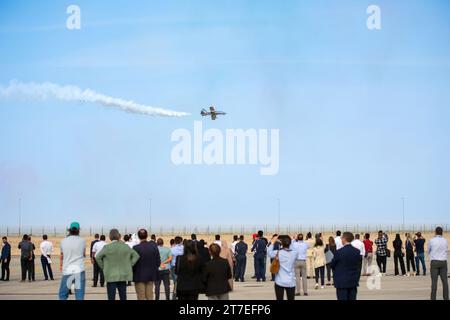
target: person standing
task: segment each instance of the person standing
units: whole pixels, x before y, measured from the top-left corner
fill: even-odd
[[[336,255],[337,249],[334,238],[331,235],[328,240],[328,244],[327,244],[325,249],[325,253],[330,252],[331,252],[334,258],[335,253]],[[331,280],[331,275],[332,271],[331,264],[332,259],[328,261],[328,259],[327,258],[328,263],[326,264],[327,280],[327,286],[331,286],[332,285]]]
[[[31,244],[28,240],[28,235],[24,233],[22,240],[18,245],[18,249],[22,250],[21,251],[21,259],[20,257],[21,265],[21,282],[25,281],[28,274],[28,279],[30,283],[32,280],[31,268],[31,264],[32,254],[33,248]]]
[[[307,271],[307,279],[309,279],[313,276],[314,266],[314,259],[313,254],[315,242],[312,236],[311,232],[308,232],[306,238],[306,243],[308,244],[307,257],[306,263]]]
[[[123,241],[131,248],[129,249],[133,249],[134,245],[136,245],[132,240],[131,235],[127,234],[126,233],[123,237]]]
[[[405,235],[406,237],[405,244],[406,258],[407,276],[415,275],[416,271],[414,257],[414,247],[415,249],[414,243],[410,234],[411,233],[406,233]],[[413,272],[411,274],[411,268]]]
[[[271,244],[273,244],[273,250],[279,250],[281,245],[280,241],[278,239],[278,234],[274,234],[271,240]],[[275,274],[271,273],[271,281],[275,281]],[[270,263],[272,263],[274,259],[272,258],[270,258]]]
[[[93,248],[96,242],[97,243],[99,240],[100,235],[97,232],[94,236],[94,240],[92,242],[91,240],[90,247],[90,257],[92,260],[93,256]]]
[[[245,281],[244,277],[245,275],[246,263],[247,259],[246,255],[248,250],[248,246],[244,241],[244,236],[240,234],[239,241],[235,247],[236,268],[235,281],[239,281],[243,282]]]
[[[386,274],[387,254],[387,250],[388,236],[380,230],[378,233],[378,237],[379,238],[375,239],[375,244],[377,245],[376,254],[376,258],[377,264],[381,274],[384,275]]]
[[[95,243],[99,241],[99,237],[100,237],[98,233],[97,232],[94,236],[94,240],[91,241],[90,246],[90,255],[89,253],[90,260],[93,265],[93,280],[95,277],[95,269],[94,262],[93,251],[93,247],[95,244]]]
[[[404,262],[403,243],[400,237],[400,234],[396,234],[396,236],[393,242],[394,254],[394,258],[395,276],[399,275],[399,270],[398,266],[400,263],[400,267],[402,275],[403,276],[407,275],[406,274],[405,266]]]
[[[218,244],[221,248],[222,243],[221,245],[221,237],[218,233],[216,236],[215,234],[215,239],[213,243]]]
[[[421,263],[423,271],[423,276],[426,276],[425,252],[425,245],[426,239],[422,236],[421,232],[417,232],[416,235],[416,239],[415,237],[414,242],[416,250],[416,255],[415,259],[416,265],[416,275],[420,275],[420,267],[419,262]]]
[[[195,242],[197,246],[198,254],[202,264],[206,264],[211,258],[209,250],[209,248],[207,248],[204,239],[199,239],[201,240],[197,240],[193,241]]]
[[[231,269],[233,268],[233,256],[230,248],[229,248],[227,243],[226,240],[222,240],[221,243],[220,257],[225,259],[227,260],[229,264]],[[231,290],[232,292],[234,283],[232,278],[230,278],[229,280],[230,292]]]
[[[343,247],[337,251],[331,263],[333,269],[334,281],[334,285],[336,289],[337,299],[340,300],[357,300],[357,288],[359,284],[359,277],[361,266],[361,258],[360,251],[351,245],[351,243],[354,239],[353,233],[345,232],[342,236],[342,243]]]
[[[2,239],[3,245],[1,253],[1,268],[2,270],[1,281],[9,281],[10,273],[10,269],[9,267],[11,259],[11,245],[8,243],[6,235]]]
[[[147,231],[141,228],[138,232],[138,237],[141,242],[133,247],[133,250],[138,253],[139,258],[133,267],[133,279],[138,300],[153,300],[153,290],[155,281],[157,281],[159,277],[159,268],[161,264],[160,252],[157,245],[156,241],[147,241],[148,235]]]
[[[139,259],[139,255],[135,250],[131,249],[124,242],[120,241],[121,235],[117,229],[111,229],[109,235],[111,243],[105,245],[96,255],[96,261],[101,269],[103,269],[104,274],[107,285],[107,292],[108,300],[115,300],[117,290],[118,292],[120,300],[126,300],[126,293],[127,281],[133,281],[133,267]]]
[[[105,235],[101,235],[98,241],[94,243],[94,245],[92,249],[92,256],[91,260],[93,265],[94,273],[93,283],[93,287],[97,287],[98,281],[100,277],[100,286],[104,288],[105,279],[103,271],[100,267],[96,260],[97,255],[103,248],[107,243],[106,244],[106,239]]]
[[[49,278],[54,281],[53,276],[53,274],[51,266],[52,261],[51,260],[51,255],[53,251],[53,247],[52,242],[48,241],[48,237],[47,235],[43,235],[43,240],[40,245],[41,257],[41,262],[45,280],[47,281]]]
[[[307,252],[310,245],[303,240],[303,234],[297,234],[297,239],[291,244],[291,248],[297,252],[297,256],[295,265],[295,269],[296,289],[295,296],[301,296],[300,289],[302,288],[304,296],[308,296],[307,281],[307,264],[306,266]]]
[[[284,292],[286,292],[287,300],[295,300],[295,289],[296,285],[295,272],[295,266],[298,255],[298,252],[294,249],[290,249],[291,243],[291,238],[287,235],[283,235],[278,237],[280,241],[280,250],[274,250],[274,245],[273,243],[269,246],[268,251],[269,257],[273,259],[278,259],[279,263],[279,268],[278,272],[275,277],[275,284],[274,286],[276,298],[278,300],[284,300]]]
[[[30,244],[32,248],[31,254],[31,258],[29,266],[30,268],[31,277],[32,281],[35,281],[35,254],[34,252],[36,248],[33,242],[32,241],[31,236],[28,236],[28,241]]]
[[[85,267],[84,262],[86,246],[86,241],[79,236],[80,230],[80,226],[78,222],[72,222],[69,229],[69,235],[61,241],[60,248],[61,252],[60,259],[60,269],[62,272],[62,276],[59,291],[59,300],[67,300],[69,295],[69,291],[73,283],[75,283],[75,300],[83,300],[85,293]]]
[[[343,245],[341,237],[341,233],[342,234],[340,230],[337,230],[336,233],[336,237],[334,238],[337,250],[341,249],[343,246]]]
[[[355,234],[355,239],[351,242],[352,246],[356,248],[360,251],[361,261],[361,266],[362,268],[362,263],[365,256],[365,247],[364,243],[360,240],[360,236],[359,234]],[[359,276],[361,276],[361,272],[362,270],[359,271]]]
[[[210,251],[212,259],[205,264],[203,276],[203,281],[205,284],[205,293],[209,300],[229,300],[229,293],[232,289],[230,286],[229,280],[232,280],[232,274],[230,265],[228,260],[220,256],[221,250],[222,250],[220,246],[213,243],[210,247]],[[223,240],[222,245],[223,247]]]
[[[321,288],[323,289],[324,288],[325,266],[326,262],[325,251],[325,247],[321,238],[320,237],[316,237],[316,241],[313,250],[314,263],[315,277],[316,284],[315,285],[315,289],[319,289],[319,274],[320,276]]]
[[[365,255],[363,261],[363,275],[367,276],[371,275],[369,273],[369,268],[371,267],[373,258],[373,241],[370,240],[370,235],[371,234],[367,233],[364,236],[364,241],[363,241],[365,249]]]
[[[183,238],[177,235],[174,239],[174,245],[171,249],[172,256],[171,265],[171,271],[173,283],[174,287],[172,293],[173,291],[172,299],[175,300],[177,299],[177,274],[175,270],[176,263],[177,257],[183,255],[184,253]]]
[[[235,247],[236,245],[239,241],[239,239],[237,235],[234,235],[233,238],[233,242],[231,244],[230,248],[234,256],[235,252]]]
[[[428,247],[428,252],[430,259],[430,271],[432,284],[431,289],[431,300],[436,300],[437,289],[437,285],[438,277],[442,278],[441,279],[443,290],[443,300],[449,300],[449,291],[448,284],[447,267],[448,244],[447,240],[443,236],[443,231],[442,227],[437,227],[435,230],[435,237],[431,239]]]
[[[233,238],[233,242],[231,244],[230,248],[232,253],[233,263],[233,268],[232,272],[233,274],[233,278],[235,278],[236,272],[236,266],[235,251],[235,247],[239,240],[237,235],[234,235]]]
[[[177,257],[175,267],[175,272],[177,276],[177,294],[178,300],[198,300],[199,293],[203,290],[202,274],[204,266],[199,258],[197,246],[195,242],[191,240],[185,242],[183,255]]]
[[[165,292],[166,300],[170,300],[170,263],[172,259],[172,254],[170,248],[164,247],[164,242],[162,238],[157,238],[157,244],[160,257],[159,276],[156,281],[155,288],[155,300],[160,300],[160,288],[161,282],[163,283]]]
[[[255,271],[257,282],[264,281],[266,281],[265,268],[266,263],[265,261],[267,257],[267,241],[263,236],[263,231],[258,231],[258,235],[256,240],[253,245],[251,251],[254,252],[255,266]]]

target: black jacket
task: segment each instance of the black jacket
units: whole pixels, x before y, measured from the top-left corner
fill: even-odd
[[[154,281],[158,280],[159,271],[159,267],[161,263],[159,251],[157,246],[154,241],[146,241],[134,246],[133,248],[139,255],[139,259],[133,268],[133,282],[145,282]]]
[[[360,251],[352,246],[353,245],[349,244],[343,247],[337,251],[331,263],[333,270],[334,284],[335,288],[347,289],[351,288],[355,288],[359,285],[359,281],[361,264],[361,260]]]
[[[202,280],[202,274],[204,267],[202,260],[198,255],[191,265],[188,261],[186,254],[177,257],[176,262],[175,268],[175,272],[177,276],[177,291],[198,293],[203,292],[204,286]]]
[[[206,286],[206,290],[205,292],[207,296],[218,295],[228,293],[231,289],[228,281],[232,276],[230,265],[226,259],[219,257],[213,259],[206,263],[205,268],[204,275],[203,279]]]

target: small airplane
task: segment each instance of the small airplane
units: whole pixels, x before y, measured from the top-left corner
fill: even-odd
[[[210,108],[210,112],[204,109],[202,109],[200,114],[203,116],[211,116],[211,119],[214,120],[216,119],[217,115],[226,115],[226,113],[222,111],[216,111],[214,107],[212,105]]]

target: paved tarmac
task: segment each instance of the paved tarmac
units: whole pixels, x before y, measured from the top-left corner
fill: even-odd
[[[405,277],[401,276],[394,276],[394,271],[393,259],[388,260],[388,275],[378,278],[380,286],[376,288],[375,282],[367,277],[361,278],[358,296],[358,300],[376,300],[380,299],[393,300],[428,300],[430,296],[431,279],[429,275]],[[56,270],[54,281],[45,281],[42,272],[39,259],[36,260],[36,282],[20,282],[20,267],[19,258],[15,256],[11,262],[12,275],[9,282],[0,282],[0,300],[22,300],[53,300],[58,298],[57,294],[60,283],[60,271]],[[243,300],[259,299],[264,300],[271,300],[275,298],[273,284],[270,280],[270,276],[268,273],[266,282],[257,282],[251,278],[253,270],[253,261],[252,256],[248,255],[246,275],[246,282],[239,282],[235,283],[234,291],[230,293],[230,299]],[[314,287],[315,281],[309,278],[308,283],[309,296],[297,296],[296,300],[336,300],[335,289],[329,285],[315,291]],[[92,288],[92,265],[86,260],[87,276],[86,293],[85,300],[106,300],[106,288]],[[127,291],[128,299],[135,300],[136,296],[133,285]],[[438,299],[442,299],[442,288],[439,282]],[[200,299],[206,299],[205,295],[200,295]],[[60,266],[57,262],[55,270]],[[75,298],[71,295],[70,299]]]

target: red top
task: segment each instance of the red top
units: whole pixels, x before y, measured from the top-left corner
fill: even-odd
[[[366,238],[363,242],[365,247],[365,252],[368,253],[372,253],[373,251],[373,242],[371,240],[367,239]]]

